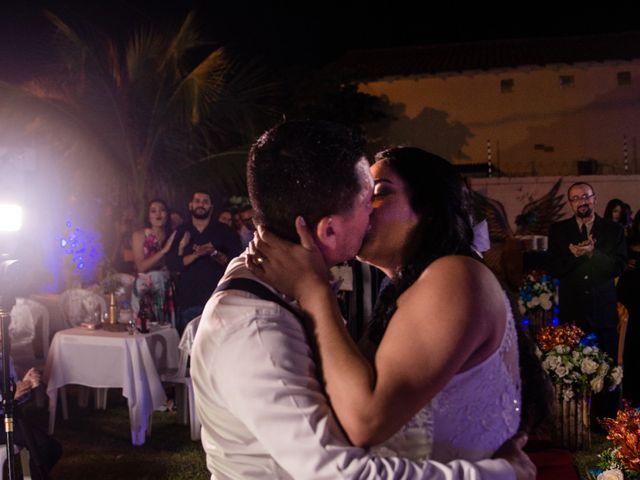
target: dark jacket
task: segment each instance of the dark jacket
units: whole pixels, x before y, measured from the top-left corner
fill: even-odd
[[[551,226],[549,236],[549,273],[560,280],[560,320],[564,323],[573,322],[580,326],[596,328],[616,326],[617,322],[615,277],[619,276],[625,267],[627,256],[623,229],[619,224],[596,216],[591,232],[595,242],[592,258],[586,256],[576,257],[569,250],[569,243],[578,244],[582,239],[575,217],[555,223]]]

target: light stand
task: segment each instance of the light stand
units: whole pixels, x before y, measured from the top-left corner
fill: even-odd
[[[10,355],[11,351],[9,331],[10,313],[14,304],[19,281],[16,276],[17,260],[9,258],[13,250],[11,234],[19,231],[22,226],[22,210],[19,206],[10,204],[0,204],[0,235],[2,235],[2,244],[0,248],[0,316],[1,348],[0,354],[2,359],[2,405],[4,412],[4,429],[6,437],[6,446],[8,473],[8,479],[12,480],[16,478],[14,459],[14,403],[15,385],[11,378]]]
[[[6,437],[6,444],[8,475],[9,480],[15,480],[14,447],[14,440],[13,436],[14,428],[14,395],[15,391],[14,384],[11,379],[10,362],[10,339],[9,334],[10,312],[15,302],[15,296],[2,291],[0,297],[0,330],[2,337],[0,354],[2,359],[2,405],[4,412],[4,429]],[[3,288],[3,290],[7,289],[10,268],[18,261],[14,260],[5,260],[0,263],[0,284]]]

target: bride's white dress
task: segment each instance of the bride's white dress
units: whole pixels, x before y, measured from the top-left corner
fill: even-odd
[[[454,376],[444,388],[397,433],[381,445],[373,447],[373,451],[382,456],[403,456],[417,461],[429,458],[443,463],[456,459],[478,460],[490,457],[501,444],[515,434],[520,423],[521,389],[516,331],[510,305],[505,295],[507,309],[506,328],[499,348],[483,362],[468,370]]]

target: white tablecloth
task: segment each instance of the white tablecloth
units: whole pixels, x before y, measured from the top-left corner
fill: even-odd
[[[148,334],[139,334],[131,335],[126,332],[112,332],[74,328],[60,331],[55,335],[51,344],[45,370],[45,378],[49,399],[50,421],[50,432],[53,433],[57,401],[58,388],[68,384],[77,384],[97,388],[123,388],[123,394],[128,400],[132,440],[133,445],[143,445],[149,425],[149,419],[153,410],[160,409],[167,401],[157,370],[177,368],[178,362],[178,335],[175,329],[167,327],[159,327]]]

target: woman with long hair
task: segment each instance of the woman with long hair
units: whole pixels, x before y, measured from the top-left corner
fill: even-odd
[[[631,217],[629,205],[617,198],[613,198],[607,203],[604,214],[604,218],[606,219],[622,225],[626,233],[631,223]]]
[[[312,323],[327,393],[334,411],[353,444],[361,446],[378,445],[378,453],[447,461],[457,458],[476,460],[490,457],[500,445],[518,430],[522,417],[518,340],[509,300],[492,272],[478,259],[472,247],[473,233],[466,186],[450,162],[417,148],[401,147],[379,152],[371,169],[374,181],[373,206],[370,228],[357,257],[381,269],[391,281],[381,293],[367,339],[373,346],[373,356],[368,360],[350,339],[342,319],[318,250],[302,219],[296,222],[302,245],[288,243],[261,228],[252,248],[262,260],[249,266],[257,276],[298,301]]]
[[[169,218],[169,209],[166,203],[160,199],[153,199],[148,204],[145,228],[134,232],[132,236],[132,246],[137,276],[132,293],[132,306],[133,312],[136,317],[142,308],[153,319],[162,323],[169,322],[175,326],[175,312],[173,288],[169,272],[165,265],[164,258],[170,249],[175,237],[175,230],[172,234]]]

